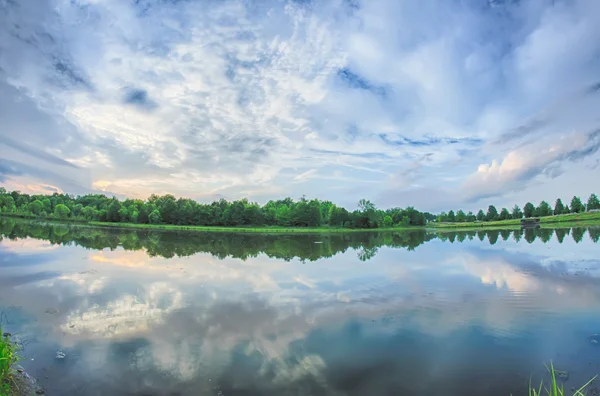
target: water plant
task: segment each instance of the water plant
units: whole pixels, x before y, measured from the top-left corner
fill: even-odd
[[[537,388],[533,387],[530,379],[529,384],[529,390],[528,395],[531,396],[565,396],[564,385],[565,384],[559,383],[560,372],[556,370],[551,362],[549,368],[547,365],[546,367],[550,375],[550,382],[549,386],[544,385],[543,379]],[[597,374],[585,384],[578,389],[572,391],[572,396],[585,396],[586,394],[585,389],[597,378]]]
[[[11,339],[9,334],[3,332],[0,327],[0,396],[6,396],[10,394],[13,369],[14,365],[18,362],[19,358],[17,353],[18,351],[18,345]]]

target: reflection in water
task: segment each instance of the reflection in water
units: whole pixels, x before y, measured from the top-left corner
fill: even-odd
[[[571,374],[566,387],[583,382],[600,371],[599,349],[589,338],[600,330],[600,267],[598,259],[598,229],[515,230],[283,236],[246,234],[211,234],[133,231],[1,220],[0,227],[0,309],[8,320],[7,328],[25,342],[26,368],[40,380],[50,394],[83,395],[127,394],[234,395],[410,395],[433,394],[456,395],[523,395],[530,373],[538,378],[544,370],[542,363],[551,360]],[[66,354],[66,359],[55,359],[58,349]]]
[[[437,232],[421,230],[407,232],[357,233],[280,235],[268,234],[173,232],[104,228],[70,224],[31,222],[0,218],[0,237],[12,239],[31,237],[49,241],[53,244],[68,245],[73,244],[92,249],[116,248],[121,247],[126,250],[145,250],[149,256],[176,257],[183,257],[205,252],[222,259],[229,257],[245,259],[265,253],[268,257],[286,260],[298,259],[312,261],[330,257],[350,249],[357,251],[358,258],[362,261],[371,260],[377,253],[377,249],[381,247],[403,248],[411,251],[430,240],[439,239],[453,243],[478,238],[483,242],[487,239],[490,245],[495,245],[501,237],[504,242],[512,238],[518,243],[522,237],[530,244],[538,239],[545,243],[551,241],[555,233],[558,242],[563,243],[566,235],[570,234],[576,243],[582,242],[587,231],[591,240],[596,243],[600,238],[600,227],[584,228],[580,227],[551,229],[537,228],[506,230],[442,231]]]

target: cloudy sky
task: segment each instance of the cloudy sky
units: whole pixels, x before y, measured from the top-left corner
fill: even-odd
[[[230,1],[122,0],[0,0],[0,185],[28,192],[63,191],[78,194],[97,191],[131,197],[167,193],[208,201],[218,197],[233,199],[248,197],[259,202],[284,196],[321,198],[352,207],[363,196],[383,207],[412,205],[424,210],[475,209],[488,204],[505,205],[591,194],[598,191],[600,132],[600,3],[596,0],[371,0],[234,0]]]

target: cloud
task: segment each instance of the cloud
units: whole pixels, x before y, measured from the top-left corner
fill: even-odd
[[[473,200],[500,195],[507,191],[523,189],[530,180],[542,174],[552,179],[562,173],[561,166],[566,163],[582,159],[596,153],[600,147],[600,133],[596,131],[587,135],[575,133],[565,136],[555,143],[547,142],[533,143],[521,148],[508,152],[501,162],[493,160],[491,164],[481,164],[475,173],[468,177],[463,186],[463,194],[468,200]]]
[[[339,0],[306,3],[289,1],[244,2],[82,1],[75,2],[26,0],[6,3],[0,16],[0,114],[0,134],[14,142],[0,157],[18,164],[22,153],[38,157],[37,167],[60,174],[61,161],[76,166],[61,178],[28,172],[19,166],[0,177],[14,184],[51,184],[71,193],[90,191],[100,184],[111,192],[140,197],[165,192],[201,199],[216,196],[267,200],[283,194],[316,196],[338,202],[369,198],[396,206],[407,201],[376,198],[410,196],[415,189],[447,191],[463,205],[474,197],[493,196],[508,199],[490,179],[516,190],[515,181],[535,178],[552,192],[561,190],[556,178],[533,175],[571,175],[574,190],[585,192],[590,186],[576,171],[568,156],[585,156],[584,161],[598,160],[592,144],[555,157],[549,154],[522,165],[521,173],[509,169],[515,161],[549,151],[556,142],[597,129],[598,77],[600,42],[599,4],[593,0],[558,3],[549,1],[461,3],[382,0],[358,4]],[[447,203],[445,194],[422,202],[407,202],[428,210]],[[488,176],[473,179],[480,164],[489,164]],[[336,171],[345,176],[335,181],[324,179]],[[413,163],[427,154],[431,156],[416,169]],[[298,183],[297,176],[314,169]],[[356,186],[369,183],[369,190]]]

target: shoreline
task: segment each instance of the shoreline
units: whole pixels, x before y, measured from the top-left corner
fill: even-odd
[[[423,226],[413,226],[378,228],[356,228],[326,227],[313,228],[291,227],[273,227],[265,226],[259,227],[201,226],[191,226],[163,224],[114,223],[110,222],[89,221],[80,219],[62,219],[51,217],[39,217],[16,214],[1,213],[0,217],[13,218],[90,226],[106,228],[141,230],[200,232],[235,233],[291,234],[333,234],[379,232],[410,231],[450,231],[473,230],[516,229],[521,228],[521,221],[513,219],[500,221],[434,224]],[[584,213],[544,217],[540,218],[540,227],[544,228],[548,227],[553,228],[564,226],[600,226],[600,212],[588,212]]]

